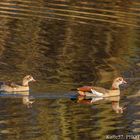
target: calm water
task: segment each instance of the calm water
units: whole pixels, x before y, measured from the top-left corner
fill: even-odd
[[[140,2],[139,0],[116,0],[79,0],[77,1],[71,0],[0,0],[0,81],[10,80],[19,82],[26,74],[31,74],[38,82],[31,84],[31,93],[10,94],[0,93],[0,139],[5,140],[78,140],[84,139],[87,140],[104,140],[113,135],[126,139],[125,136],[130,135],[139,136],[134,139],[140,139],[140,86],[139,88],[140,80]],[[100,101],[90,104],[90,100],[75,98],[76,93],[75,89],[79,86],[84,85],[97,85],[109,88],[114,77],[120,76],[124,76],[128,80],[128,85],[122,88],[121,98],[116,100],[119,106],[126,107],[123,114],[116,113],[112,106],[112,99],[108,101],[106,100]]]

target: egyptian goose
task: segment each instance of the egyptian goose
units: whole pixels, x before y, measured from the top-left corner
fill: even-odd
[[[101,97],[117,96],[120,95],[120,90],[119,86],[122,84],[126,84],[127,82],[121,77],[119,77],[115,79],[114,80],[112,84],[112,86],[110,90],[108,89],[102,88],[102,87],[86,86],[81,87],[77,89],[79,94],[79,95],[84,96],[93,96],[98,97],[96,96]]]
[[[22,83],[23,84],[17,84],[13,82],[0,82],[0,91],[12,92],[16,92],[29,91],[29,82],[34,81],[36,80],[30,75],[28,75],[24,77]]]

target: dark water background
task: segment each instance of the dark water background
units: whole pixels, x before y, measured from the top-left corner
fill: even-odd
[[[46,0],[0,0],[0,81],[8,80],[19,81],[26,75],[31,74],[38,82],[31,84],[30,98],[35,101],[30,107],[25,104],[22,96],[1,94],[0,101],[0,139],[5,140],[64,140],[78,140],[82,139],[89,140],[102,140],[106,139],[107,135],[140,135],[140,90],[139,86],[140,58],[140,4],[139,0],[116,0],[118,1],[110,0]],[[84,85],[97,85],[109,88],[114,77],[121,76],[127,78],[128,84],[122,91],[120,104],[127,107],[123,114],[117,114],[113,111],[109,102],[103,102],[92,104],[81,104],[69,99],[77,93],[73,90],[79,86]]]

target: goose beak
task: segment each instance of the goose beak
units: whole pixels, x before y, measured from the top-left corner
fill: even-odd
[[[36,82],[36,80],[34,79],[31,80],[34,82]]]
[[[123,79],[123,84],[127,84],[128,83],[124,80]]]

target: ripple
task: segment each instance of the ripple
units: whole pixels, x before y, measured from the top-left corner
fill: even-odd
[[[133,12],[125,12],[120,10],[120,11],[109,9],[98,8],[94,7],[89,7],[81,6],[83,7],[78,6],[68,5],[68,2],[66,5],[62,4],[52,3],[46,2],[44,7],[40,3],[36,3],[34,4],[36,5],[27,5],[26,1],[24,2],[17,3],[5,2],[1,2],[0,5],[0,10],[1,14],[0,16],[10,18],[10,16],[15,16],[11,18],[20,18],[18,19],[25,18],[34,17],[46,19],[51,19],[62,20],[66,21],[70,19],[67,18],[75,18],[75,22],[86,23],[84,24],[91,22],[91,23],[96,21],[114,24],[126,26],[139,27],[139,25],[135,23],[137,23],[139,15],[137,12],[138,12],[139,9],[134,8],[130,8],[127,10],[132,10]],[[40,4],[38,8],[37,4]],[[134,10],[138,11],[136,12],[134,12]]]
[[[140,124],[139,119],[140,115],[138,111],[140,106],[139,101],[139,83],[138,69],[134,70],[134,65],[140,59],[137,53],[139,45],[139,35],[140,3],[138,0],[128,1],[98,0],[94,1],[88,0],[73,1],[67,0],[56,0],[50,1],[40,0],[36,1],[30,0],[1,0],[0,5],[0,49],[0,57],[1,59],[0,64],[2,64],[0,68],[1,80],[10,80],[17,81],[21,79],[24,74],[31,73],[39,81],[32,85],[30,95],[12,94],[0,94],[0,138],[13,140],[18,139],[44,139],[49,137],[51,139],[79,139],[83,138],[88,139],[105,139],[105,135],[132,132],[138,133]],[[121,72],[123,76],[128,68],[131,74],[126,74],[127,80],[131,81],[125,90],[121,95],[126,97],[120,101],[120,105],[127,103],[127,107],[123,114],[117,114],[112,109],[111,103],[98,102],[94,104],[82,104],[76,100],[76,87],[84,85],[96,85],[108,87],[110,86],[113,78],[121,74]],[[28,105],[32,102],[32,106]]]

